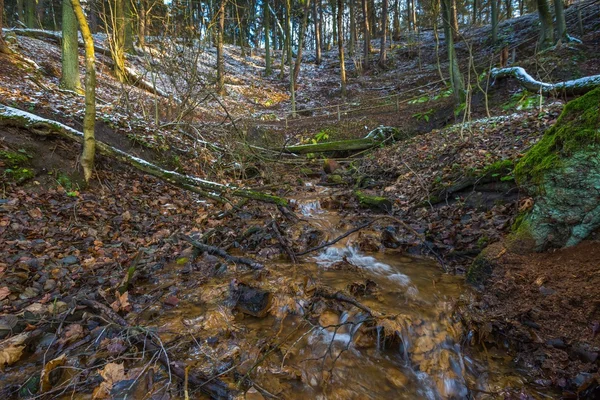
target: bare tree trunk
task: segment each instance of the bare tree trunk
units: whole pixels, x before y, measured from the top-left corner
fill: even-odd
[[[78,31],[78,22],[70,0],[62,0],[62,40],[61,44],[62,68],[61,73],[60,86],[65,89],[78,92],[82,91],[79,72]]]
[[[223,52],[224,38],[225,14],[225,10],[226,0],[221,0],[220,6],[218,12],[217,39],[217,92],[222,95],[225,94],[224,79],[224,56]]]
[[[312,8],[313,12],[314,27],[315,35],[315,64],[320,65],[322,59],[321,52],[321,21],[319,13],[319,8],[321,4],[321,0],[314,0]]]
[[[490,0],[491,8],[491,14],[492,36],[492,42],[494,45],[497,41],[498,33],[498,21],[499,17],[498,6],[498,0]]]
[[[344,56],[343,33],[343,12],[344,7],[343,0],[337,0],[338,9],[337,20],[338,46],[340,69],[341,91],[342,98],[346,98],[346,81],[345,60]]]
[[[133,37],[134,23],[135,18],[134,11],[134,5],[132,4],[132,0],[124,0],[124,51],[132,55],[134,51]]]
[[[291,105],[292,117],[296,117],[296,110],[295,89],[294,74],[291,63],[292,59],[292,42],[291,37],[292,33],[291,18],[291,0],[286,0],[285,7],[285,20],[286,42],[286,46],[285,53],[287,54],[287,58],[289,62],[289,79],[290,97]]]
[[[393,7],[394,9],[393,13],[392,36],[394,41],[396,41],[400,40],[401,35],[400,30],[400,26],[399,5],[399,0],[394,0],[394,4]]]
[[[302,59],[302,55],[304,44],[304,39],[306,32],[308,21],[308,15],[310,11],[310,0],[303,0],[306,2],[304,6],[302,23],[298,37],[298,47],[293,74],[294,85],[296,88],[297,80],[299,75]]]
[[[140,0],[139,5],[139,13],[138,36],[138,44],[143,50],[146,44],[145,42],[145,38],[147,31],[147,13],[146,0]]]
[[[269,77],[272,73],[272,65],[270,43],[270,24],[269,1],[267,0],[263,0],[263,15],[264,21],[263,19],[265,42],[265,75]]]
[[[129,0],[112,0],[112,6],[110,22],[112,25],[110,35],[110,47],[111,53],[114,63],[114,72],[116,77],[119,82],[125,82],[126,78],[125,67],[125,17],[124,2]]]
[[[387,61],[387,46],[386,39],[387,41],[388,11],[388,0],[382,0],[382,35],[380,45],[380,54],[379,63],[380,67],[385,68]]]
[[[556,19],[556,27],[558,39],[562,39],[564,40],[568,39],[568,35],[566,25],[563,0],[554,0],[555,13]]]
[[[457,60],[452,32],[452,28],[450,23],[451,15],[451,6],[450,4],[451,0],[441,0],[441,11],[444,28],[445,38],[448,55],[450,78],[453,90],[453,92],[456,104],[460,104],[464,97],[464,85]]]
[[[2,28],[3,28],[4,8],[4,0],[0,0],[0,53],[5,54],[11,54],[12,52],[5,41],[3,37],[3,33]]]
[[[363,22],[363,26],[364,30],[363,33],[364,44],[363,49],[363,58],[364,56],[363,65],[363,69],[368,71],[369,67],[370,43],[369,15],[368,10],[368,5],[367,0],[362,0]]]
[[[95,151],[96,142],[94,133],[96,112],[95,107],[95,88],[96,84],[95,69],[95,59],[93,38],[81,6],[79,0],[71,0],[73,9],[80,26],[85,46],[85,63],[86,67],[85,80],[85,111],[83,127],[83,148],[81,158],[81,162],[84,172],[84,177],[87,183],[91,178],[94,165]]]
[[[453,38],[456,39],[458,38],[459,28],[458,24],[458,20],[457,9],[456,0],[451,0],[451,16],[450,14],[451,19],[451,23]]]
[[[25,0],[25,24],[28,28],[32,29],[36,28],[35,14],[36,4],[35,0]]]
[[[356,29],[355,2],[357,0],[349,0],[349,12],[350,24],[349,41],[349,45],[348,52],[350,56],[354,56],[356,47],[357,35]]]
[[[547,48],[553,44],[553,33],[552,16],[549,9],[548,0],[537,0],[538,11],[539,15],[540,23],[540,44],[542,48]]]

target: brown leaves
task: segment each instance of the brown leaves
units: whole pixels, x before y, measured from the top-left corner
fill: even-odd
[[[62,354],[62,355],[52,360],[45,365],[42,371],[41,376],[41,391],[45,392],[51,389],[56,383],[62,375],[60,367],[64,365],[66,361],[66,354]]]
[[[117,382],[127,379],[124,368],[124,364],[108,363],[103,369],[98,372],[104,380],[94,391],[93,394],[92,399],[106,399],[111,397],[110,392],[113,387]]]
[[[11,292],[8,287],[0,287],[0,301],[1,301],[8,297],[11,293]]]
[[[28,337],[29,337],[29,333],[25,332],[0,342],[0,371],[4,371],[4,368],[13,364],[19,360],[22,356],[23,352],[25,348],[25,343]]]
[[[118,291],[115,292],[116,300],[112,303],[111,304],[111,308],[116,312],[122,311],[129,312],[131,311],[131,306],[129,302],[129,294],[130,293],[126,292],[121,295]]]

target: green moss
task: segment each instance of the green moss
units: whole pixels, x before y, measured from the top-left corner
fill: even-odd
[[[466,279],[468,283],[475,285],[484,283],[491,275],[494,267],[493,263],[488,260],[488,258],[483,255],[481,255],[476,258],[468,269]]]
[[[547,130],[542,139],[534,146],[528,152],[515,167],[515,175],[519,183],[530,182],[541,185],[544,174],[549,170],[563,167],[562,159],[571,156],[577,151],[586,150],[596,151],[600,144],[600,88],[597,88],[578,98],[567,103],[563,111],[554,126]]]
[[[332,174],[334,175],[328,175],[327,178],[327,182],[331,184],[343,184],[345,183],[343,178],[342,176],[337,174]]]
[[[384,197],[380,196],[374,196],[368,195],[361,191],[357,190],[354,193],[358,200],[360,205],[364,207],[370,208],[375,210],[379,210],[389,212],[392,210],[392,202],[388,199]]]
[[[35,175],[33,170],[28,168],[22,167],[15,168],[10,168],[5,170],[4,172],[8,179],[18,184],[26,181],[34,177]]]
[[[17,152],[7,151],[2,150],[0,153],[0,159],[10,168],[14,168],[26,164],[30,158],[25,151],[22,150]]]

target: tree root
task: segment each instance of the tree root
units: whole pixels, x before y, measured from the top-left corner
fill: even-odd
[[[226,251],[220,248],[204,244],[197,241],[185,235],[181,234],[177,237],[189,243],[200,251],[223,258],[228,261],[239,264],[243,264],[248,266],[252,269],[259,270],[264,268],[264,266],[256,261],[248,258],[229,255]]]

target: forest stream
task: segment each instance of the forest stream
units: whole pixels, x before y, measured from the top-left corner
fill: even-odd
[[[267,399],[270,393],[286,399],[325,398],[330,399],[375,398],[432,399],[494,398],[509,389],[538,398],[552,398],[527,383],[506,352],[464,345],[471,337],[455,312],[457,300],[473,301],[471,290],[460,276],[445,274],[434,260],[407,256],[393,250],[384,252],[362,252],[357,248],[355,233],[333,245],[305,257],[297,264],[278,261],[268,265],[269,272],[251,273],[230,282],[222,277],[199,287],[193,284],[177,295],[190,302],[166,313],[150,314],[166,342],[185,331],[196,331],[195,344],[181,353],[186,362],[205,370],[207,376],[226,372],[233,367],[241,374],[255,373],[254,384]],[[336,212],[321,208],[319,198],[330,189],[317,187],[318,194],[294,200],[298,211],[309,224],[326,233],[326,241],[344,234],[344,219]],[[365,310],[344,302],[327,300],[311,301],[305,296],[324,286],[332,293],[352,293]],[[182,267],[174,263],[165,275],[178,275]],[[237,314],[223,304],[238,308]],[[235,366],[231,359],[242,360]],[[161,281],[172,277],[160,276]]]

